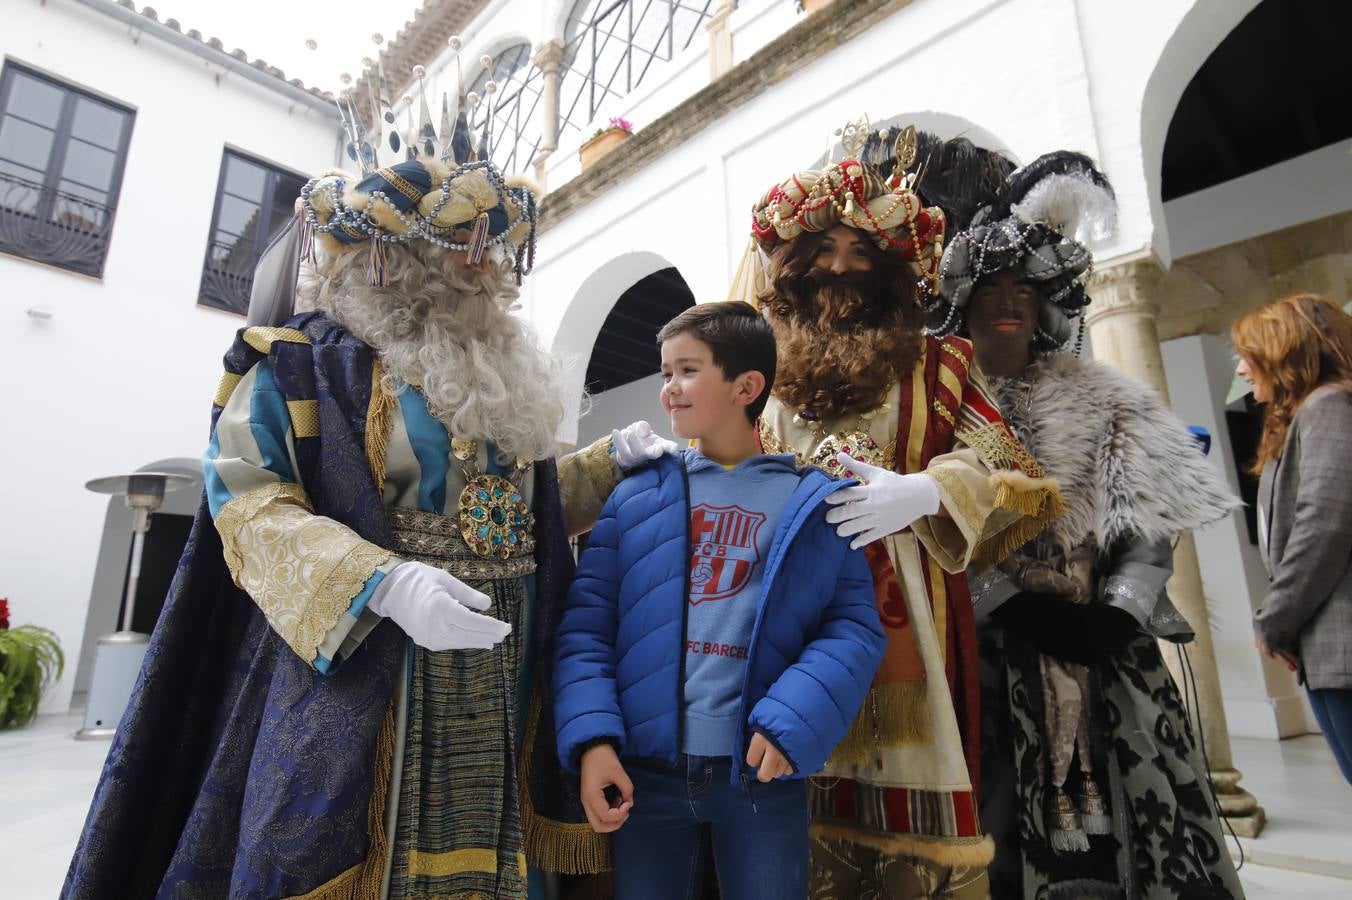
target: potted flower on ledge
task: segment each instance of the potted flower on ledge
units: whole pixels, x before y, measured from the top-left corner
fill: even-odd
[[[579,148],[579,159],[583,170],[587,169],[608,152],[632,136],[634,128],[629,121],[621,117],[611,117],[606,127],[600,128]]]
[[[37,714],[41,697],[48,686],[60,676],[64,663],[64,658],[55,634],[50,630],[29,624],[10,629],[7,598],[0,598],[0,729],[17,728],[29,724]]]

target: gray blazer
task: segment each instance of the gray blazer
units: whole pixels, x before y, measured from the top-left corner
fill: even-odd
[[[1261,475],[1258,499],[1267,529],[1263,549],[1270,582],[1266,598],[1255,615],[1255,628],[1268,647],[1298,655],[1302,679],[1312,689],[1352,688],[1352,393],[1324,386],[1311,393],[1296,412],[1280,458],[1269,462]]]

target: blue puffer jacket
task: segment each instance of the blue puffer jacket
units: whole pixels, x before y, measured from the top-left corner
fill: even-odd
[[[676,760],[679,751],[684,687],[685,630],[691,550],[688,480],[681,455],[668,455],[625,478],[612,494],[589,538],[556,633],[553,685],[558,754],[564,766],[576,771],[578,748],[597,738],[614,739],[622,757]],[[843,485],[815,469],[803,469],[800,482],[783,511],[765,565],[761,595],[748,653],[740,726],[733,747],[733,781],[752,772],[744,763],[751,731],[762,733],[789,759],[798,778],[820,771],[864,700],[885,645],[871,576],[863,551],[853,551],[825,519],[825,497]]]

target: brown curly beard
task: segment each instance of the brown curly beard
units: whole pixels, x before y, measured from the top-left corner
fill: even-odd
[[[915,276],[909,265],[877,251],[871,271],[836,274],[812,267],[821,236],[807,234],[778,251],[771,264],[771,288],[758,299],[774,329],[778,346],[777,374],[772,394],[793,410],[809,410],[824,419],[861,414],[881,405],[901,372],[909,372],[921,355],[922,343],[922,312],[914,294]]]

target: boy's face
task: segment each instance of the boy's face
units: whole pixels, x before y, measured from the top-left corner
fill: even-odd
[[[756,396],[746,394],[754,387],[747,383],[752,372],[729,380],[714,360],[709,346],[690,333],[681,333],[661,344],[661,370],[664,382],[660,397],[663,408],[669,415],[673,433],[680,438],[695,439],[710,437],[731,427],[747,427],[746,407]]]

